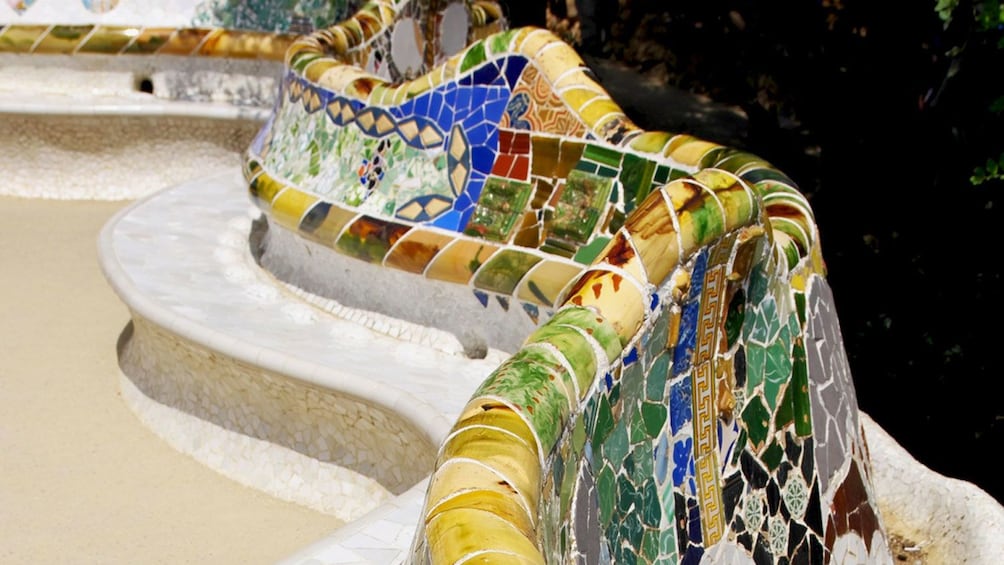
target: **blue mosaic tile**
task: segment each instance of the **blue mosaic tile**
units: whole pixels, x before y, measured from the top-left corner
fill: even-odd
[[[670,415],[671,429],[674,436],[685,426],[689,425],[693,418],[691,395],[692,397],[691,382],[690,377],[684,377],[671,384],[669,393]]]
[[[674,376],[682,374],[689,370],[691,366],[696,339],[700,304],[698,299],[683,305],[678,342],[674,350],[673,371]]]

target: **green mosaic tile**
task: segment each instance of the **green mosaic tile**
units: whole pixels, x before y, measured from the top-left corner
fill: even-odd
[[[656,484],[654,478],[649,478],[643,485],[641,490],[642,494],[642,504],[641,508],[642,522],[646,525],[652,528],[658,528],[662,516],[661,505]]]
[[[730,348],[737,342],[741,332],[745,318],[746,305],[745,298],[745,294],[740,288],[733,296],[729,304],[724,326],[727,340],[727,347]]]
[[[505,54],[510,50],[509,45],[518,30],[519,29],[510,29],[496,34],[487,39],[492,54]]]
[[[322,58],[322,55],[314,53],[301,52],[292,60],[291,68],[301,74],[308,65],[313,62]]]
[[[628,452],[630,443],[628,433],[627,424],[624,419],[620,419],[615,424],[612,431],[607,439],[603,444],[602,450],[602,454],[605,460],[609,462],[616,468],[621,467]]]
[[[666,406],[661,403],[644,402],[641,409],[645,427],[648,437],[653,438],[657,437],[666,422],[667,412]]]
[[[584,394],[592,384],[597,368],[597,363],[594,350],[587,338],[574,328],[566,325],[546,324],[539,328],[526,340],[525,344],[547,343],[555,346],[566,357],[574,372],[580,394]]]
[[[579,248],[573,257],[573,260],[581,264],[589,265],[593,264],[596,259],[610,241],[610,237],[596,237],[589,243]]]
[[[655,162],[650,159],[645,159],[627,152],[624,157],[620,175],[620,181],[624,191],[625,210],[629,213],[649,195],[656,168]]]
[[[658,402],[662,402],[665,397],[665,386],[669,373],[671,356],[667,350],[660,354],[652,364],[647,376],[646,385],[646,400]]]
[[[611,179],[589,174],[582,171],[572,171],[568,176],[565,188],[555,208],[555,215],[550,227],[551,232],[560,237],[583,243],[587,242],[602,214],[613,183]]]
[[[569,258],[573,258],[577,251],[577,247],[573,244],[552,238],[547,238],[543,244],[538,248],[542,251],[549,254],[561,256]],[[549,223],[553,217],[553,211],[546,211],[544,216],[545,223]]]
[[[619,337],[611,324],[599,316],[593,311],[587,308],[575,306],[561,308],[548,323],[570,325],[580,328],[598,342],[608,357],[607,361],[612,362],[620,356],[622,348]]]
[[[660,532],[659,537],[660,560],[657,562],[661,565],[678,565],[678,555],[675,526],[671,522],[668,526],[663,528]],[[665,509],[668,516],[674,516],[675,510],[671,507]]]
[[[687,172],[683,170],[679,169],[671,169],[669,173],[669,181],[671,181],[689,176]]]
[[[788,525],[786,520],[780,516],[772,516],[769,522],[768,538],[772,553],[779,556],[785,555],[787,551],[788,541]]]
[[[605,464],[599,474],[597,480],[597,485],[596,489],[598,496],[599,515],[601,526],[605,526],[609,525],[613,516],[614,505],[616,497],[616,478],[609,464]]]
[[[631,406],[632,416],[630,420],[629,431],[629,436],[632,444],[636,444],[649,438],[643,418],[636,412],[640,412],[639,408],[632,404]]]
[[[771,472],[775,471],[779,466],[784,454],[783,447],[775,441],[773,441],[762,454],[762,459]]]
[[[504,249],[491,257],[488,261],[478,272],[474,280],[474,285],[480,289],[489,290],[510,296],[519,282],[532,267],[542,260],[539,256],[511,249]]]
[[[656,320],[651,330],[646,337],[648,341],[645,344],[645,358],[650,366],[661,354],[665,352],[668,341],[669,327],[669,308],[664,308],[660,315]]]
[[[559,364],[548,367],[521,351],[502,364],[478,389],[474,396],[490,396],[502,398],[513,404],[529,422],[539,438],[542,448],[546,450],[557,441],[569,413],[569,401],[552,381],[561,377],[557,373],[563,370]]]
[[[653,476],[654,468],[654,462],[651,442],[644,441],[635,445],[631,455],[634,466],[634,470],[630,473],[632,481],[638,484]]]
[[[638,404],[643,400],[645,392],[645,375],[640,362],[635,362],[623,370],[621,378],[623,401],[628,407],[626,415],[630,415]]]
[[[789,350],[780,338],[766,348],[764,391],[764,396],[767,401],[769,408],[773,411],[777,406],[779,390],[782,385],[787,382],[791,374],[792,365]]]
[[[580,160],[575,164],[574,170],[577,171],[592,174],[596,174],[599,168],[599,165],[595,163],[590,161]]]
[[[659,542],[660,538],[658,530],[646,529],[642,537],[641,550],[642,556],[646,562],[651,563],[655,562],[659,555]]]
[[[730,463],[733,465],[739,465],[739,460],[746,447],[748,436],[746,430],[741,428],[733,450],[733,455]]]
[[[583,158],[589,159],[598,163],[614,168],[619,169],[623,155],[621,152],[611,148],[590,144],[586,144],[583,154]]]
[[[748,293],[749,303],[754,305],[759,304],[763,301],[767,293],[769,282],[767,273],[765,269],[766,265],[766,261],[755,264],[751,271],[749,279]]]
[[[749,342],[746,348],[746,370],[747,374],[746,389],[748,395],[754,394],[763,381],[766,363],[766,348],[755,343]]]
[[[794,269],[798,264],[802,256],[802,252],[794,240],[790,240],[782,247],[787,263],[789,269]]]
[[[709,151],[702,156],[698,167],[702,169],[711,167],[725,155],[732,150],[726,147],[719,147]]]
[[[794,419],[794,413],[792,403],[792,388],[789,383],[785,388],[784,394],[781,400],[778,404],[774,417],[774,421],[775,429],[780,430],[793,423]]]
[[[806,322],[806,301],[805,294],[801,292],[793,291],[794,300],[799,323],[804,326]]]
[[[573,430],[572,431],[572,447],[573,453],[578,459],[583,454],[585,443],[587,439],[586,426],[587,428],[587,420],[583,417],[575,418]]]
[[[655,182],[658,184],[666,184],[670,179],[670,174],[671,170],[669,166],[660,165],[656,167],[654,175]]]
[[[594,453],[600,454],[602,446],[606,441],[611,432],[614,428],[614,422],[612,413],[609,402],[605,396],[602,396],[597,409],[596,416],[595,426],[591,436]]]
[[[771,414],[764,405],[760,396],[753,396],[748,403],[742,413],[742,417],[749,440],[754,450],[759,451],[766,440],[768,435]]]
[[[636,506],[640,507],[640,496],[635,486],[626,475],[621,474],[617,476],[617,502],[616,511],[622,515],[626,514]]]
[[[575,477],[577,469],[576,463],[577,459],[567,458],[561,467],[563,470],[563,476],[560,488],[560,516],[566,516],[571,505],[572,496],[576,484]],[[555,463],[556,466],[560,461]]]
[[[620,472],[626,476],[634,484],[641,484],[637,479],[636,452],[632,449],[625,457]]]
[[[811,408],[807,370],[806,353],[802,342],[799,338],[792,347],[792,379],[788,386],[792,391],[792,404],[793,408],[796,434],[802,437],[809,437],[812,433]]]
[[[494,241],[505,242],[509,240],[518,221],[522,216],[533,189],[531,184],[490,176],[486,181],[482,195],[474,212],[464,232],[469,235],[481,237]]]
[[[460,67],[460,72],[463,73],[480,64],[486,60],[486,53],[485,46],[483,41],[478,41],[469,47],[463,58]]]
[[[598,166],[596,170],[596,174],[602,177],[613,179],[617,178],[620,170],[602,166]],[[617,199],[613,193],[609,199],[610,202],[616,202]]]
[[[627,563],[637,559],[637,553],[641,546],[642,538],[644,531],[641,520],[637,512],[632,511],[627,513],[622,523],[621,529],[622,539],[625,539],[630,545],[631,549],[630,553],[631,557],[625,556],[624,562]],[[640,494],[635,490],[631,499],[636,501],[640,501]]]
[[[618,231],[624,224],[626,217],[624,212],[615,208],[612,212],[607,229],[608,233],[614,233]]]

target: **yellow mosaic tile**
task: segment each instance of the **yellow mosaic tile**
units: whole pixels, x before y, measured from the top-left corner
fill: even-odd
[[[649,284],[660,285],[678,265],[680,261],[679,235],[673,221],[675,213],[661,190],[649,195],[637,209],[628,217],[625,227],[630,233],[639,257],[644,264]]]
[[[616,272],[595,268],[585,273],[575,285],[565,303],[594,309],[612,325],[620,338],[621,345],[625,346],[636,333],[644,320],[645,310],[643,296],[636,283],[631,282],[626,276]]]
[[[571,263],[545,259],[532,268],[520,283],[515,294],[518,299],[525,301],[552,307],[557,307],[562,291],[583,271],[584,266]]]
[[[630,233],[626,228],[622,227],[615,235],[600,254],[604,263],[620,268],[639,281],[649,281],[646,268],[632,240]]]
[[[296,230],[299,226],[300,221],[307,209],[314,205],[319,200],[317,197],[301,191],[290,186],[285,190],[281,191],[271,203],[272,217],[286,227],[292,230]]]
[[[694,179],[713,191],[723,207],[725,216],[725,225],[724,230],[728,232],[748,223],[756,216],[756,202],[751,190],[741,179],[727,172],[710,169],[705,169],[694,174]]]
[[[68,54],[73,53],[81,42],[93,30],[94,26],[90,25],[56,25],[34,46],[33,52],[37,54]]]
[[[344,65],[337,65],[325,71],[316,83],[323,88],[337,92],[341,92],[353,95],[358,95],[349,90],[350,85],[356,80],[360,78],[365,78],[369,76],[366,72],[359,68],[354,66]]]
[[[585,70],[580,67],[575,69],[566,69],[554,83],[553,88],[557,91],[569,88],[583,88],[595,91],[601,91],[605,92]]]
[[[440,450],[439,460],[444,461],[452,459],[471,459],[481,462],[503,477],[521,501],[524,508],[535,509],[537,501],[537,492],[541,471],[537,464],[538,460],[537,452],[513,436],[500,430],[494,430],[475,426],[457,430],[450,435]],[[456,485],[450,485],[445,481],[436,481],[443,483],[441,488],[455,492],[459,490]],[[524,523],[532,527],[533,519],[528,516],[536,513],[529,512]],[[486,487],[490,485],[475,485]]]
[[[698,166],[702,157],[710,150],[720,148],[720,145],[710,142],[692,138],[689,140],[683,140],[677,145],[672,144],[667,149],[667,156],[682,164],[690,166]]]
[[[161,48],[157,50],[157,54],[162,55],[189,55],[195,53],[203,41],[210,32],[208,29],[189,29],[177,29],[175,33],[171,34],[166,42]]]
[[[589,89],[575,87],[567,89],[560,93],[561,97],[568,106],[575,112],[580,112],[582,108],[591,102],[598,99],[601,100],[607,98],[600,93]]]
[[[170,28],[145,28],[125,50],[124,53],[129,54],[145,54],[154,53],[167,44],[175,30]]]
[[[514,43],[519,51],[531,59],[535,59],[538,52],[545,46],[556,39],[554,35],[547,31],[534,28],[525,28],[518,33],[518,38],[514,38]],[[538,65],[539,69],[539,61],[535,61]]]
[[[655,154],[661,154],[665,149],[670,140],[675,135],[667,132],[653,131],[645,131],[633,139],[629,145],[633,149],[637,151]]]
[[[487,511],[499,517],[512,524],[526,537],[532,536],[534,526],[529,514],[521,504],[518,497],[513,496],[511,492],[496,482],[495,484],[486,484],[484,489],[466,485],[458,492],[449,491],[444,493],[430,491],[427,503],[427,517],[432,517],[454,509],[467,508],[476,508]],[[441,495],[437,498],[431,498],[435,494]]]
[[[476,271],[499,250],[499,246],[480,241],[465,239],[458,239],[435,258],[426,271],[426,277],[438,280],[468,284]]]
[[[140,32],[139,28],[132,27],[112,26],[98,26],[84,41],[77,52],[86,53],[116,54],[122,51]]]
[[[544,565],[545,561],[536,548],[535,544],[520,533],[518,529],[501,518],[489,512],[464,508],[442,513],[427,522],[426,529],[432,563],[460,563],[475,551],[484,562],[495,564],[516,563],[523,565]],[[489,561],[489,552],[492,556]]]
[[[357,212],[345,209],[332,203],[326,216],[319,226],[310,232],[300,231],[304,236],[329,247],[333,247],[347,225],[354,221],[359,215]]]
[[[626,119],[626,116],[618,105],[613,101],[609,99],[596,101],[590,104],[581,111],[580,115],[584,122],[592,129],[597,131],[602,130],[604,124],[610,120],[617,119]]]
[[[269,206],[278,193],[287,186],[283,183],[278,181],[266,173],[263,172],[251,180],[251,185],[258,199],[265,205]]]
[[[384,265],[409,272],[420,274],[424,272],[431,262],[454,238],[439,232],[435,232],[417,227],[399,239],[384,260]]]
[[[532,452],[537,452],[536,440],[525,421],[514,412],[506,407],[495,404],[490,404],[486,407],[478,403],[469,403],[465,409],[464,414],[455,425],[455,429],[473,426],[485,426],[504,430],[518,439],[530,448]]]
[[[9,25],[0,36],[0,52],[26,53],[30,52],[37,41],[45,35],[50,26],[42,25]]]
[[[441,457],[440,461],[446,462],[435,474],[429,486],[428,496],[431,503],[440,504],[445,500],[467,489],[475,489],[479,491],[494,491],[507,496],[526,510],[525,514],[532,517],[536,514],[536,491],[524,492],[507,489],[505,485],[507,478],[496,470],[475,462],[463,459],[455,459],[451,461]],[[537,467],[537,458],[533,456],[528,467]],[[520,444],[513,439],[512,445]],[[446,510],[447,506],[440,509]]]
[[[328,59],[318,59],[308,64],[302,74],[306,79],[317,84],[325,72],[340,64],[332,59]]]

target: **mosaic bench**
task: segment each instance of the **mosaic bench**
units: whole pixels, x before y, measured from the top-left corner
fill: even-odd
[[[528,28],[490,33],[491,3],[478,3],[468,12],[467,43],[457,54],[448,53],[434,24],[447,20],[423,2],[370,2],[346,22],[299,39],[290,47],[275,112],[249,150],[244,169],[250,193],[268,219],[261,263],[276,275],[316,294],[456,333],[472,356],[494,346],[514,353],[476,391],[440,449],[413,549],[413,562],[815,563],[892,562],[888,541],[872,492],[868,453],[810,208],[788,177],[753,155],[691,137],[637,129],[593,78],[573,49],[545,30]]]

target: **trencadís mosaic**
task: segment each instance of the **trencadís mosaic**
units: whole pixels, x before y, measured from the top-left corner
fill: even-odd
[[[891,562],[884,530],[870,489],[868,451],[857,421],[855,397],[809,206],[789,178],[753,155],[683,135],[642,131],[629,121],[571,48],[546,31],[528,28],[505,31],[499,8],[491,2],[392,2],[370,2],[347,21],[297,40],[286,53],[287,70],[274,114],[249,151],[244,170],[252,197],[274,223],[342,255],[428,279],[468,286],[472,300],[516,306],[540,327],[480,387],[441,446],[412,553],[415,563],[454,563],[472,560],[530,563],[800,563]]]

